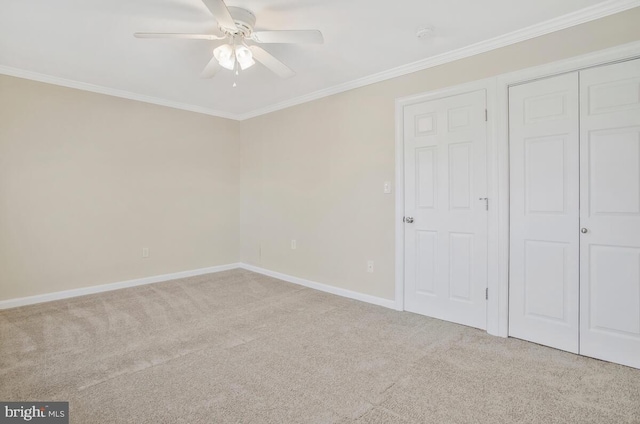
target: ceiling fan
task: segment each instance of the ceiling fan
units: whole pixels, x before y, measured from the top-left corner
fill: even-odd
[[[222,67],[236,72],[236,76],[240,69],[244,70],[254,65],[256,60],[282,78],[290,78],[296,73],[279,60],[257,45],[247,43],[297,43],[320,44],[324,42],[322,33],[317,30],[294,30],[266,31],[254,30],[256,18],[252,12],[238,7],[227,7],[223,0],[202,0],[217,21],[223,35],[207,34],[167,33],[146,33],[138,32],[133,35],[138,38],[162,38],[212,40],[227,40],[228,43],[220,45],[213,50],[213,57],[201,73],[201,78],[212,78]]]

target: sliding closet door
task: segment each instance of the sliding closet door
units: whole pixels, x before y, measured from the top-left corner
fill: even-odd
[[[509,94],[510,154],[510,274],[509,315],[509,335],[515,337],[573,352],[578,353],[579,225],[579,148],[578,73],[573,73],[512,87]]]
[[[640,59],[588,70],[580,72],[581,120],[581,251],[580,274],[581,296],[580,353],[586,355],[640,368]]]

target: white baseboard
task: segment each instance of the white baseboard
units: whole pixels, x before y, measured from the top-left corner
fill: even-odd
[[[348,298],[357,300],[376,305],[392,309],[396,309],[396,303],[394,300],[390,300],[344,289],[333,286],[315,282],[301,278],[288,275],[266,269],[243,263],[239,263],[239,267],[243,269],[261,274],[317,290]]]
[[[92,294],[149,284],[156,283],[182,278],[224,271],[239,268],[242,264],[231,264],[204,268],[173,273],[141,278],[119,282],[101,285],[82,288],[37,295],[0,301],[0,310],[63,299]]]
[[[143,285],[156,283],[194,276],[220,272],[239,268],[265,275],[295,284],[340,296],[392,309],[396,309],[395,301],[348,290],[272,271],[262,268],[242,263],[235,263],[226,265],[216,266],[142,278],[107,284],[37,295],[0,301],[0,310],[81,296]]]

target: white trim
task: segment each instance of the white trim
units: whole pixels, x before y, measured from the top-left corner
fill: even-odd
[[[497,172],[498,148],[496,142],[497,124],[497,117],[495,112],[497,108],[496,97],[496,85],[495,78],[486,81],[487,89],[487,108],[488,112],[487,133],[487,196],[489,200],[487,252],[488,253],[487,284],[489,298],[487,302],[487,318],[486,327],[488,334],[499,335],[498,319],[502,305],[499,297],[494,294],[499,292],[499,243],[498,230],[500,222],[500,211],[498,207],[500,203],[500,193],[498,189],[499,177]]]
[[[508,116],[508,94],[509,86],[520,84],[533,80],[601,65],[640,57],[640,42],[633,42],[608,49],[535,67],[496,76],[497,114],[497,130],[496,134],[497,156],[498,192],[499,201],[498,208],[499,212],[498,229],[498,266],[497,273],[498,279],[499,315],[497,319],[497,336],[508,337],[508,304],[509,282],[509,139]]]
[[[64,299],[110,291],[143,285],[162,282],[177,279],[225,271],[239,268],[241,264],[231,264],[204,268],[154,276],[101,285],[69,290],[0,301],[0,310],[5,309],[40,303]]]
[[[395,310],[404,311],[404,226],[405,228],[404,219],[404,154],[404,108],[405,104],[400,100],[396,100],[395,105],[395,220]]]
[[[395,105],[396,127],[396,170],[395,174],[396,182],[396,192],[395,213],[396,217],[395,234],[395,295],[396,309],[404,310],[404,225],[402,221],[404,214],[404,170],[403,113],[404,107],[414,104],[482,90],[486,90],[486,107],[488,111],[487,134],[487,194],[490,204],[488,216],[488,287],[490,293],[497,291],[498,287],[496,275],[499,268],[497,250],[498,239],[491,233],[499,224],[498,209],[490,206],[498,203],[498,193],[495,187],[496,176],[492,168],[496,162],[498,149],[495,143],[496,123],[495,116],[495,78],[489,78],[429,92],[396,99]],[[492,300],[490,295],[490,300],[487,304],[487,316],[486,325],[487,331],[491,334],[497,335],[496,318],[499,314],[500,305],[497,300]]]
[[[321,90],[278,103],[243,114],[238,115],[237,120],[245,120],[350,90],[441,65],[521,42],[598,19],[640,6],[640,0],[609,0],[598,4],[521,29],[496,37],[454,50],[418,61]]]
[[[344,289],[288,275],[243,263],[229,264],[179,272],[148,277],[101,285],[31,296],[0,301],[0,310],[35,304],[116,290],[126,288],[162,282],[183,278],[214,273],[236,269],[243,269],[321,291],[348,298],[357,300],[392,309],[397,308],[394,301]]]
[[[395,301],[382,298],[348,290],[333,286],[312,281],[301,278],[288,275],[244,263],[240,263],[239,267],[246,270],[275,278],[295,284],[340,296],[361,301],[372,304],[392,309],[395,309]]]
[[[210,109],[202,106],[192,105],[126,91],[47,75],[0,65],[0,74],[39,81],[52,84],[123,98],[235,120],[241,121],[287,108],[357,88],[416,72],[504,47],[598,19],[640,6],[640,0],[607,0],[592,6],[490,39],[418,61],[321,90],[241,114],[237,114]]]
[[[199,106],[167,100],[159,98],[131,92],[103,86],[43,74],[11,67],[0,65],[0,74],[66,87],[96,93],[147,103],[214,116],[227,119],[238,120],[238,115],[226,112],[214,110]]]
[[[500,306],[496,319],[497,335],[503,337],[508,337],[509,291],[509,278],[510,220],[510,161],[509,157],[508,94],[508,87],[501,82],[501,77],[496,78],[496,117],[497,125],[496,134],[497,160],[496,164],[498,177],[497,187],[499,200],[496,205],[499,211],[498,234],[498,286],[497,293]]]

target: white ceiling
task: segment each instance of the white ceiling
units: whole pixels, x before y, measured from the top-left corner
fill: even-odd
[[[210,59],[216,42],[199,40],[157,40],[133,38],[133,32],[215,32],[218,25],[200,0],[1,0],[0,5],[0,68],[21,70],[155,98],[170,103],[187,105],[223,116],[240,116],[371,75],[480,42],[592,6],[616,3],[609,0],[398,0],[228,0],[226,4],[251,9],[257,16],[256,29],[320,29],[325,37],[325,45],[293,45],[271,44],[262,46],[298,73],[293,79],[281,80],[259,64],[244,72],[237,79],[238,87],[232,89],[233,73],[224,69],[212,80],[201,80],[198,75]],[[436,31],[432,39],[420,40],[415,36],[417,28],[431,25]]]

